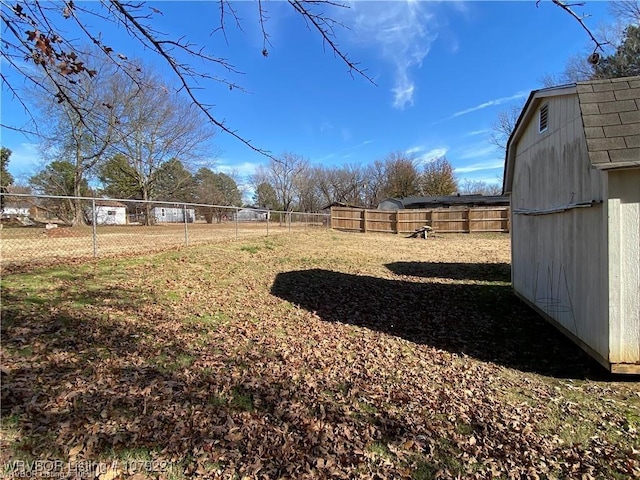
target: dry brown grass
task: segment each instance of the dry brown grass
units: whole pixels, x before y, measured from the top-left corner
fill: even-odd
[[[122,226],[98,226],[97,231],[97,257],[137,254],[193,245],[231,240],[271,236],[319,227],[315,225],[303,223],[293,223],[291,228],[273,222],[267,227],[266,222],[240,222],[237,227],[233,222],[217,224],[208,224],[202,223],[188,224],[185,235],[185,224],[167,224],[151,226],[128,225]],[[9,227],[0,230],[1,250],[1,266],[8,267],[50,264],[71,259],[94,257],[93,231],[91,227],[63,227],[47,230],[43,228],[22,227]]]
[[[2,461],[44,459],[118,466],[105,477],[176,478],[630,478],[640,475],[640,385],[636,378],[619,379],[608,374],[513,296],[509,283],[509,240],[507,235],[448,235],[421,241],[393,235],[350,234],[319,230],[283,236],[219,243],[131,258],[111,258],[38,269],[2,277]],[[146,461],[158,469],[130,470],[132,460]]]

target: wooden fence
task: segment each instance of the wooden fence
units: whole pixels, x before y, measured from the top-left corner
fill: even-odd
[[[331,227],[340,230],[363,232],[374,232],[408,234],[423,226],[427,225],[433,228],[434,232],[443,233],[503,232],[509,232],[509,206],[499,207],[478,207],[454,208],[386,210],[372,210],[342,207],[331,207]]]

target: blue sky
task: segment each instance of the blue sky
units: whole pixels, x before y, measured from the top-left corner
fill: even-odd
[[[231,2],[242,20],[243,31],[237,30],[233,22],[226,23],[226,41],[220,32],[210,33],[220,20],[216,2],[149,2],[164,13],[153,22],[158,30],[175,37],[185,34],[192,41],[206,47],[209,52],[226,58],[244,74],[226,76],[243,87],[243,91],[212,84],[199,91],[203,102],[215,104],[213,113],[229,127],[256,145],[277,155],[285,151],[301,154],[317,165],[367,164],[394,151],[412,152],[423,162],[443,153],[452,162],[459,180],[471,179],[497,183],[503,167],[503,154],[488,142],[491,124],[499,111],[524,101],[531,90],[541,87],[540,80],[545,73],[559,73],[568,58],[589,48],[588,37],[575,20],[547,0],[536,6],[535,0],[511,2],[456,1],[412,1],[352,1],[347,9],[335,9],[327,12],[349,28],[336,28],[337,43],[378,85],[348,71],[286,2],[267,1],[268,20],[266,25],[271,41],[268,58],[262,55],[262,40],[257,20],[257,1]],[[213,169],[248,176],[266,160],[229,135],[219,132],[214,141],[219,150]],[[9,169],[18,179],[24,179],[41,165],[36,140],[3,128],[1,143],[13,151]],[[160,60],[151,53],[133,49],[121,31],[103,30],[105,42],[129,55],[142,57],[150,64],[162,68]],[[586,24],[594,28],[609,21],[606,2],[590,1],[576,11],[590,14]],[[23,113],[15,100],[3,90],[1,109],[4,124],[22,125]],[[7,63],[2,63],[3,74],[9,74]]]

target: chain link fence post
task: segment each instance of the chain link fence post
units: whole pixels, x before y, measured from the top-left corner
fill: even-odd
[[[239,216],[238,214],[239,210],[236,206],[235,213],[235,239],[237,242],[238,238],[238,228]]]
[[[188,246],[189,242],[188,229],[188,223],[187,208],[186,204],[183,204],[183,209],[184,229],[184,238],[185,246]]]
[[[269,237],[269,230],[270,214],[270,210],[267,209],[266,216],[266,223],[267,233],[267,237]]]
[[[96,203],[95,198],[92,201],[92,227],[93,249],[93,256],[95,259],[98,255],[97,244],[97,216]]]

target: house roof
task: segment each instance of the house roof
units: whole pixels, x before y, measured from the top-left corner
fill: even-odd
[[[402,208],[409,208],[416,205],[433,206],[445,205],[450,206],[479,205],[509,205],[509,196],[477,195],[451,195],[449,196],[410,197],[398,198],[388,198],[379,203],[388,202],[393,203]]]
[[[125,204],[118,201],[112,200],[96,200],[95,204],[97,205],[95,206],[112,207],[123,207],[127,208]]]
[[[331,208],[332,207],[340,207],[351,208],[364,209],[365,207],[361,205],[355,205],[344,202],[341,202],[335,201],[330,203],[329,203],[320,207],[320,210],[326,210]]]
[[[542,102],[551,97],[565,95],[577,95],[581,112],[590,162],[594,167],[602,169],[640,167],[640,76],[613,79],[594,80],[536,90],[531,92],[508,140],[504,173],[503,193],[507,194],[511,192],[515,156],[517,143]]]

